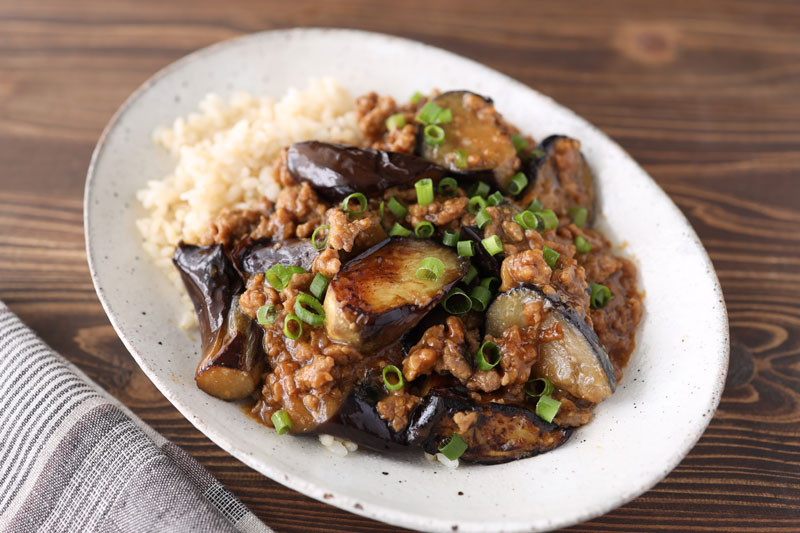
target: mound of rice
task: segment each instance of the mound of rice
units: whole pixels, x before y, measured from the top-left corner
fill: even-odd
[[[210,220],[224,207],[241,207],[264,196],[274,200],[280,191],[273,175],[273,164],[282,148],[293,143],[312,139],[357,144],[361,142],[352,95],[334,79],[312,79],[305,90],[290,89],[280,100],[238,92],[227,103],[215,94],[208,94],[200,103],[198,112],[177,119],[171,127],[161,127],[154,132],[154,141],[169,150],[178,160],[174,171],[163,179],[150,181],[136,195],[149,214],[137,222],[145,250],[183,292],[177,272],[171,264],[171,257],[178,242],[197,243],[203,235]],[[188,326],[197,321],[186,297],[187,308],[181,325]]]

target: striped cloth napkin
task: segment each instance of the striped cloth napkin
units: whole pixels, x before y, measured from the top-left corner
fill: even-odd
[[[137,532],[141,531],[220,532],[272,532],[203,467],[181,449],[161,436],[103,390],[82,372],[51,349],[0,302],[0,531],[19,533],[36,532]]]

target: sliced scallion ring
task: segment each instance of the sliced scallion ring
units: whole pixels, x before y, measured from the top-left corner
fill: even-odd
[[[466,151],[462,149],[453,150],[455,166],[460,169],[465,169],[468,165],[468,157]]]
[[[321,273],[317,273],[312,281],[309,289],[312,295],[319,300],[322,301],[326,291],[329,283],[329,279]]]
[[[293,340],[297,340],[302,334],[303,329],[301,319],[295,314],[287,314],[284,320],[284,333],[286,337]],[[293,327],[296,329],[293,331]],[[293,323],[295,326],[292,326]]]
[[[467,285],[471,284],[473,280],[477,277],[478,273],[476,268],[472,265],[471,264],[469,269],[467,273],[462,280],[465,285]]]
[[[396,129],[402,129],[406,125],[405,116],[401,113],[396,113],[387,118],[385,122],[386,129],[389,131]]]
[[[269,285],[276,290],[281,291],[288,285],[291,280],[291,274],[282,264],[275,264],[266,271],[265,278]]]
[[[295,274],[302,274],[306,273],[306,271],[303,267],[296,265],[290,265],[286,267],[285,267],[287,272],[292,276]]]
[[[560,401],[556,400],[549,396],[543,395],[538,400],[535,411],[538,416],[548,422],[552,422],[559,410],[561,405]]]
[[[479,285],[473,288],[470,294],[472,301],[472,309],[479,312],[485,311],[491,299],[492,295],[491,291],[486,287]]]
[[[605,307],[609,301],[613,298],[613,294],[607,286],[593,282],[589,284],[591,289],[590,304],[593,309],[599,309]]]
[[[421,123],[428,125],[443,124],[452,121],[452,114],[451,110],[442,108],[432,101],[428,101],[419,112],[416,120]]]
[[[400,369],[393,365],[388,365],[383,368],[382,373],[383,381],[386,388],[391,391],[395,391],[399,390],[403,387],[404,383],[403,375]],[[390,374],[395,376],[394,383],[390,382],[389,377]]]
[[[258,323],[262,325],[272,325],[274,322],[277,315],[277,310],[274,305],[262,305],[257,311],[256,315]]]
[[[486,199],[490,191],[490,186],[482,181],[478,181],[472,185],[468,192],[468,197],[479,196]]]
[[[278,435],[283,435],[290,431],[292,425],[291,420],[288,414],[284,409],[279,409],[281,410],[276,411],[271,415],[270,419]]]
[[[473,241],[469,240],[462,241],[458,241],[457,246],[457,252],[460,257],[471,257],[475,255],[475,245]]]
[[[496,235],[492,235],[491,237],[485,238],[481,241],[483,246],[490,255],[497,255],[503,251],[503,245],[501,239]]]
[[[541,231],[552,230],[557,228],[559,223],[558,219],[553,210],[545,209],[535,212],[535,214],[539,220],[539,224],[538,229]]]
[[[415,104],[419,103],[423,98],[424,97],[422,93],[418,91],[416,91],[409,99],[410,103]]]
[[[451,230],[445,230],[443,237],[442,242],[445,246],[454,247],[456,246],[459,240],[460,236],[458,232]]]
[[[541,203],[538,199],[539,198],[533,198],[530,203],[526,210],[533,212],[541,211],[543,207]]]
[[[475,218],[475,223],[479,229],[483,229],[488,223],[492,221],[492,218],[485,208],[482,208],[477,214]]]
[[[528,184],[528,179],[526,175],[520,172],[515,175],[508,184],[508,189],[511,194],[516,196],[522,192],[526,188]]]
[[[561,255],[556,251],[552,249],[547,246],[543,246],[542,250],[543,258],[550,268],[554,270]]]
[[[439,452],[443,454],[449,461],[454,461],[461,457],[468,448],[467,443],[457,434],[454,432],[450,439],[438,447]]]
[[[587,253],[592,250],[592,245],[582,236],[578,235],[575,239],[574,243],[578,252],[583,254]]]
[[[407,207],[400,202],[394,197],[392,197],[387,201],[387,206],[394,216],[401,219],[405,217],[408,211]]]
[[[434,200],[433,183],[430,178],[425,178],[415,182],[415,187],[417,195],[417,201],[419,205],[428,205]]]
[[[523,229],[528,230],[533,230],[537,229],[538,225],[538,218],[530,211],[526,210],[515,214],[512,219],[519,224]]]
[[[412,231],[404,227],[400,223],[395,222],[393,226],[390,229],[388,233],[389,236],[396,236],[407,237],[411,235]]]
[[[496,277],[487,277],[482,279],[481,278],[479,285],[484,287],[493,293],[497,291],[501,284],[501,280]]]
[[[428,221],[420,221],[414,228],[414,232],[417,238],[430,238],[433,234],[435,230],[433,224]]]
[[[443,143],[445,139],[445,132],[443,128],[434,124],[430,124],[425,127],[423,131],[424,137],[425,142],[429,145],[433,146],[437,146]]]
[[[578,227],[583,228],[587,220],[588,212],[586,208],[581,206],[571,206],[568,211],[568,215],[571,219],[574,224]]]
[[[492,206],[496,206],[503,202],[504,198],[503,194],[499,191],[496,191],[487,197],[487,205]]]
[[[317,227],[312,234],[311,238],[312,246],[316,249],[320,249],[324,248],[327,244],[328,239],[328,235],[329,225],[322,225]],[[317,242],[317,236],[320,231],[325,231],[325,238],[321,242]]]
[[[458,182],[454,178],[450,177],[445,177],[439,181],[437,188],[439,194],[445,196],[454,196],[457,192],[458,186]]]
[[[482,197],[477,195],[473,196],[469,199],[467,208],[469,213],[476,214],[487,206],[487,201]]]
[[[472,301],[468,295],[460,288],[453,288],[443,300],[442,305],[449,314],[456,315],[464,314],[472,309]]]
[[[529,380],[525,385],[524,390],[527,395],[534,397],[549,396],[552,392],[554,388],[552,382],[547,378],[544,377],[540,378],[534,378]]]
[[[353,215],[357,215],[362,213],[366,210],[367,206],[367,199],[363,193],[353,193],[348,196],[342,201],[341,206],[342,210],[347,213]],[[359,210],[350,210],[350,204],[353,200],[359,203]]]
[[[416,277],[419,279],[435,281],[441,276],[444,270],[444,265],[442,261],[435,257],[426,257],[421,263],[416,272]]]
[[[477,365],[480,370],[487,371],[495,367],[502,360],[502,354],[498,345],[492,341],[485,341],[476,353],[476,359]]]
[[[295,315],[308,324],[315,327],[321,326],[324,322],[325,312],[321,303],[315,298],[309,294],[301,293],[296,296],[294,307]]]
[[[528,148],[529,144],[526,138],[520,134],[516,133],[512,135],[512,142],[518,154],[523,154]]]

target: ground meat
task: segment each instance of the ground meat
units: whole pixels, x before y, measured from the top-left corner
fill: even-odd
[[[494,369],[487,371],[476,369],[472,376],[466,384],[467,388],[471,390],[479,390],[485,392],[492,392],[498,390],[502,385],[502,380],[500,374]]]
[[[341,263],[338,251],[331,248],[327,248],[318,255],[315,259],[312,266],[312,270],[322,274],[330,280],[336,275],[341,267]]]
[[[467,380],[471,375],[472,371],[471,367],[464,357],[465,347],[465,338],[463,325],[458,317],[451,316],[446,319],[447,331],[445,335],[445,325],[438,325],[428,328],[416,345],[410,349],[408,356],[403,360],[403,376],[409,381],[415,380],[418,376],[427,374],[434,370],[442,374],[449,373],[463,381]]]
[[[327,211],[327,224],[329,225],[328,242],[328,246],[336,250],[352,251],[355,240],[358,235],[370,228],[373,224],[372,218],[363,218],[352,221],[349,221],[348,216],[339,208],[332,208]]]
[[[438,199],[426,205],[414,204],[410,206],[406,220],[410,223],[412,227],[417,225],[421,221],[426,220],[437,226],[445,225],[459,218],[465,213],[467,206],[469,200],[465,197],[458,197],[442,201]]]
[[[419,402],[421,398],[407,393],[401,390],[393,392],[385,398],[377,403],[377,410],[382,419],[386,420],[395,432],[401,431],[408,423],[408,417]]]
[[[305,390],[319,389],[327,383],[333,381],[333,377],[330,372],[335,363],[333,358],[328,356],[316,356],[313,361],[300,369],[295,376],[295,380],[298,386]]]
[[[553,422],[559,426],[576,427],[584,425],[591,421],[594,415],[591,410],[592,404],[585,407],[579,407],[574,399],[570,397],[567,393],[559,392],[554,395],[561,403],[559,410]]]
[[[527,382],[530,376],[531,368],[538,356],[537,348],[538,336],[531,339],[516,326],[512,326],[504,331],[502,337],[497,340],[502,356],[500,363],[503,373],[501,380],[502,387],[516,384],[523,384]],[[534,331],[532,328],[525,328]]]
[[[240,209],[224,208],[211,222],[201,240],[200,244],[204,246],[215,244],[220,244],[227,248],[231,247],[235,242],[249,234],[253,228],[266,220],[270,215],[273,205],[270,201],[265,198],[248,209]]]
[[[501,292],[507,291],[521,284],[530,283],[541,286],[549,283],[552,271],[545,260],[541,249],[532,249],[508,256],[504,259],[501,268]]]
[[[248,280],[246,289],[239,298],[239,303],[241,310],[252,319],[256,319],[257,312],[259,308],[265,305],[273,305],[277,306],[280,302],[280,298],[278,292],[274,289],[264,284],[264,274],[257,274]]]
[[[478,413],[475,411],[471,411],[469,412],[458,412],[453,415],[453,420],[458,428],[457,433],[463,435],[477,422],[478,418]]]

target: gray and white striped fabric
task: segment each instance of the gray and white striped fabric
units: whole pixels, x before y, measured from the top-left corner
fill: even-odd
[[[226,532],[271,532],[241,502],[190,456],[156,432],[110,396],[78,369],[48,347],[0,301],[0,531],[19,533],[36,532],[124,532],[157,531]]]

